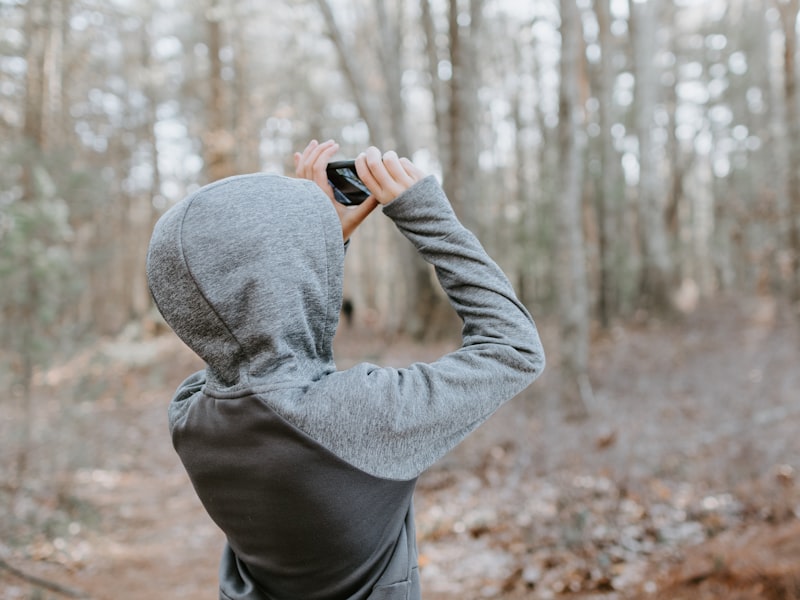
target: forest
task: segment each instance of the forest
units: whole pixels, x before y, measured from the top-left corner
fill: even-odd
[[[199,0],[0,0],[0,390],[0,598],[151,598],[170,588],[178,598],[214,597],[219,533],[204,515],[168,442],[165,405],[182,377],[203,365],[170,333],[151,301],[144,270],[148,241],[160,214],[200,186],[236,174],[265,171],[293,175],[292,155],[312,139],[339,141],[342,158],[352,158],[370,145],[396,151],[439,179],[458,216],[502,267],[540,327],[548,358],[546,374],[421,479],[417,497],[421,575],[430,598],[681,598],[800,599],[800,435],[800,95],[798,91],[798,0]],[[375,213],[355,234],[345,265],[345,295],[352,310],[335,338],[338,367],[365,360],[398,365],[435,358],[458,343],[460,325],[432,273],[388,220]]]

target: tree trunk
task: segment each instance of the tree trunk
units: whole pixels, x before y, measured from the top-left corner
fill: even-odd
[[[140,41],[143,72],[142,89],[147,101],[146,116],[142,134],[149,150],[150,168],[152,173],[149,193],[145,199],[147,203],[145,210],[146,214],[142,238],[143,246],[146,247],[156,223],[161,214],[159,207],[164,199],[161,191],[162,182],[161,169],[159,163],[159,152],[156,133],[158,101],[158,97],[153,75],[153,67],[151,59],[151,50],[153,43],[148,27],[143,27]],[[138,316],[145,314],[151,306],[151,300],[145,274],[141,264],[140,271],[137,275],[137,285],[134,290],[134,310]]]
[[[369,130],[372,143],[385,150],[394,149],[402,156],[408,156],[410,151],[405,107],[402,96],[402,48],[400,12],[391,16],[387,14],[385,4],[380,0],[375,1],[376,15],[380,27],[379,60],[384,80],[386,114],[379,114],[373,107],[373,96],[353,59],[355,53],[347,46],[327,0],[317,0],[326,23],[329,35],[337,50],[344,74],[350,85],[354,101]],[[391,255],[402,275],[384,283],[393,288],[386,325],[390,333],[405,333],[416,339],[424,339],[436,333],[437,327],[449,306],[435,288],[430,267],[418,254],[405,238],[399,235],[390,235],[387,242],[393,246]],[[390,123],[388,127],[382,125],[386,122]]]
[[[466,226],[480,236],[480,221],[477,206],[479,193],[478,164],[479,132],[477,40],[482,10],[482,0],[471,0],[469,11],[469,25],[459,24],[460,9],[458,0],[450,0],[448,13],[451,69],[449,114],[447,118],[449,147],[448,158],[443,176],[445,190],[459,216]]]
[[[27,4],[26,20],[27,35],[25,93],[23,135],[28,143],[41,150],[45,145],[43,125],[46,93],[45,66],[49,14],[43,2],[33,0]],[[31,182],[28,176],[26,182]]]
[[[34,204],[37,200],[37,188],[34,178],[44,150],[44,115],[47,103],[45,68],[51,14],[46,3],[33,0],[27,6],[25,26],[26,40],[25,109],[23,127],[23,136],[27,149],[28,160],[24,161],[21,171],[22,202]],[[17,354],[17,360],[19,413],[22,417],[22,426],[19,431],[19,443],[14,461],[14,471],[11,481],[15,494],[19,492],[25,479],[32,447],[35,411],[32,386],[36,361],[37,331],[37,313],[43,293],[38,281],[34,253],[30,250],[25,252],[19,268],[24,274],[22,285],[25,290],[25,303],[13,306],[11,313],[19,342],[11,345]],[[15,496],[11,501],[15,505],[19,498]]]
[[[442,165],[450,164],[450,147],[443,132],[449,131],[448,120],[448,111],[446,94],[439,75],[440,59],[437,42],[437,34],[432,14],[430,0],[420,0],[427,63],[429,72],[434,113],[434,120],[438,134],[436,140],[437,154]]]
[[[740,216],[744,239],[744,248],[751,258],[743,262],[741,267],[747,269],[749,287],[770,294],[782,288],[777,256],[775,224],[779,223],[786,196],[784,180],[788,165],[788,141],[783,134],[785,130],[784,95],[781,87],[776,80],[773,56],[774,27],[770,21],[767,9],[773,0],[762,0],[754,5],[748,4],[741,21],[753,27],[752,41],[748,53],[749,77],[742,82],[742,86],[753,86],[761,92],[761,110],[747,110],[748,118],[746,124],[751,135],[770,151],[748,151],[746,175],[753,192],[749,204],[755,207],[759,218],[751,218],[749,211]],[[748,105],[746,92],[742,91],[741,96]]]
[[[42,125],[44,133],[44,146],[51,148],[63,144],[67,130],[65,122],[68,109],[64,102],[63,83],[63,61],[65,41],[69,25],[68,15],[69,11],[68,0],[53,0],[49,5],[49,27],[48,38],[42,66],[43,70],[43,82],[46,87],[44,99],[45,104],[42,119]]]
[[[232,103],[234,107],[232,128],[235,132],[236,148],[236,168],[239,173],[251,173],[261,170],[259,146],[261,133],[259,124],[255,118],[258,112],[252,91],[254,87],[251,78],[251,61],[252,53],[248,45],[248,40],[242,35],[234,35],[230,41],[233,49],[234,79],[231,87],[234,97]],[[245,3],[233,3],[232,25],[235,32],[243,32],[247,30],[247,21],[251,8]]]
[[[591,395],[588,373],[589,320],[587,281],[582,223],[582,187],[584,134],[577,126],[582,119],[579,97],[579,56],[582,45],[581,17],[575,0],[560,0],[561,14],[561,64],[559,100],[559,133],[558,144],[560,160],[558,213],[557,276],[560,336],[561,402],[569,418],[582,418],[588,416],[588,405]]]
[[[601,168],[600,182],[597,199],[598,237],[599,254],[598,301],[597,306],[600,322],[605,329],[609,327],[612,315],[619,312],[619,286],[615,278],[621,271],[621,259],[622,255],[618,233],[621,220],[621,188],[619,180],[619,155],[615,149],[611,130],[614,123],[613,106],[613,82],[615,74],[612,60],[613,38],[611,33],[610,0],[595,0],[595,10],[598,23],[598,39],[601,49],[601,61],[598,75],[596,79],[597,96],[599,103],[599,124],[601,132],[601,152],[600,156]]]
[[[400,156],[408,156],[410,151],[406,118],[406,108],[403,101],[402,88],[402,76],[403,70],[401,61],[402,51],[401,23],[400,18],[403,2],[399,3],[398,12],[391,15],[387,14],[386,3],[382,0],[374,0],[380,32],[379,56],[384,76],[390,129],[388,139],[384,140],[387,147],[395,149]]]
[[[339,61],[345,77],[353,94],[353,99],[362,118],[368,127],[372,140],[377,144],[382,143],[386,138],[382,124],[384,120],[382,115],[374,108],[370,99],[372,95],[367,92],[367,85],[364,80],[361,67],[354,59],[354,53],[347,47],[328,0],[316,0],[325,21],[327,28],[327,32],[337,50]]]
[[[797,0],[789,0],[777,3],[780,12],[784,38],[784,57],[783,68],[786,112],[787,138],[789,150],[789,167],[786,180],[787,194],[787,244],[789,271],[789,294],[793,303],[797,303],[800,312],[800,139],[800,111],[798,111],[796,59],[797,45],[797,21],[800,4]]]
[[[630,2],[630,27],[632,36],[635,79],[635,125],[639,143],[639,196],[637,204],[642,261],[640,280],[640,299],[643,305],[658,312],[668,312],[670,308],[670,294],[672,263],[668,248],[661,191],[662,184],[659,180],[658,167],[653,140],[654,112],[657,98],[658,74],[653,62],[656,52],[656,10],[658,3],[654,0],[648,0],[642,3]]]
[[[235,174],[236,170],[234,157],[235,141],[228,125],[227,98],[225,92],[226,86],[222,72],[223,68],[220,52],[222,45],[222,8],[218,0],[211,0],[206,16],[209,63],[210,70],[209,75],[208,125],[204,140],[205,165],[208,178],[212,182]]]

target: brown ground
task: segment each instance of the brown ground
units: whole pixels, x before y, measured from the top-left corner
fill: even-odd
[[[553,352],[546,375],[421,478],[416,500],[423,584],[428,600],[495,598],[655,599],[800,600],[800,328],[773,301],[719,301],[674,324],[618,328],[594,340],[592,370],[594,393],[590,420],[565,423],[552,399],[556,371]],[[96,599],[215,598],[216,563],[222,538],[204,514],[166,436],[165,406],[173,388],[197,363],[171,336],[141,341],[117,340],[46,374],[39,383],[37,464],[29,476],[42,478],[0,511],[0,561],[22,571],[16,574],[0,566],[0,596],[3,600],[66,597],[27,580],[34,576]],[[447,346],[416,347],[403,342],[388,343],[352,332],[336,340],[340,368],[362,358],[397,365],[434,357]],[[544,327],[545,347],[555,347],[555,335]]]

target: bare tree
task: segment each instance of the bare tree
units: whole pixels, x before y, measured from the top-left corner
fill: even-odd
[[[658,3],[652,0],[640,3],[630,2],[630,25],[632,38],[635,79],[635,95],[634,118],[639,147],[638,157],[639,169],[638,201],[639,239],[642,251],[641,281],[640,288],[642,300],[646,305],[656,310],[668,310],[670,306],[670,292],[672,268],[664,220],[663,199],[654,142],[654,114],[658,90],[658,71],[654,66],[657,48],[656,23]]]
[[[798,109],[796,60],[797,52],[797,23],[800,4],[799,0],[775,0],[780,13],[783,35],[783,62],[784,92],[785,96],[787,135],[789,154],[789,167],[786,181],[788,196],[787,217],[790,291],[790,296],[793,302],[800,303],[800,171],[798,167],[800,163],[800,113]]]
[[[614,146],[612,127],[614,123],[613,84],[615,73],[613,62],[614,45],[611,32],[610,15],[610,0],[595,0],[595,11],[598,24],[598,39],[601,50],[600,66],[594,83],[596,90],[599,108],[599,121],[601,141],[600,160],[601,166],[600,183],[597,196],[599,271],[598,284],[598,315],[603,326],[608,328],[612,314],[617,313],[619,309],[619,287],[616,280],[621,270],[622,244],[619,236],[621,219],[622,193],[619,176],[619,155]]]
[[[65,3],[34,0],[22,8],[25,45],[22,49],[27,64],[22,83],[22,122],[15,136],[4,150],[17,164],[3,178],[3,189],[12,191],[0,208],[4,226],[0,234],[0,271],[4,279],[0,288],[0,315],[4,321],[0,333],[0,376],[9,374],[13,383],[8,386],[18,421],[12,437],[18,444],[10,453],[9,490],[18,492],[24,484],[33,447],[34,420],[37,412],[32,388],[35,372],[54,357],[58,344],[54,333],[65,308],[70,265],[66,245],[69,234],[68,211],[49,169],[49,144],[58,141],[49,137],[45,125],[52,122],[50,111],[60,112],[58,101],[53,101],[52,94],[62,95],[59,85],[61,78],[60,35],[51,33],[55,27],[60,32],[67,14]]]
[[[317,4],[326,24],[328,35],[336,48],[341,68],[352,92],[352,99],[356,104],[360,114],[369,129],[371,137],[379,143],[386,139],[383,124],[384,120],[374,103],[365,78],[364,69],[357,63],[355,51],[346,44],[344,37],[328,0],[317,0]],[[399,55],[393,58],[399,60]]]
[[[276,3],[286,12],[227,0],[169,3],[151,0],[130,11],[83,0],[33,0],[1,4],[4,52],[19,56],[1,71],[0,125],[6,140],[23,140],[38,157],[14,158],[2,184],[35,197],[36,165],[45,165],[60,192],[67,189],[50,168],[48,155],[71,171],[97,173],[98,199],[68,198],[75,242],[70,250],[86,281],[71,318],[88,328],[112,333],[150,301],[134,267],[157,212],[150,199],[180,192],[199,181],[193,166],[202,157],[205,180],[261,168],[259,151],[275,166],[302,134],[340,136],[338,129],[363,119],[371,142],[406,154],[426,144],[442,167],[445,188],[463,220],[496,248],[499,261],[514,270],[526,300],[546,304],[559,300],[546,283],[565,272],[548,259],[567,241],[556,235],[553,219],[565,206],[552,201],[554,190],[584,189],[584,251],[590,253],[586,291],[604,324],[636,304],[656,309],[668,305],[680,275],[703,274],[704,294],[725,287],[799,296],[800,280],[800,156],[796,73],[798,0],[732,0],[723,7],[673,8],[653,0],[629,2],[629,30],[623,27],[625,3],[594,0],[600,54],[590,73],[597,102],[595,149],[600,163],[594,187],[562,175],[586,169],[568,138],[581,138],[580,124],[568,135],[566,112],[579,113],[586,81],[577,57],[578,91],[566,91],[571,75],[562,82],[562,97],[578,93],[562,110],[561,128],[556,129],[550,38],[540,33],[555,27],[546,9],[522,14],[482,0],[366,0],[342,5],[329,0],[296,0]],[[374,235],[375,255],[353,257],[368,274],[362,285],[382,288],[362,294],[366,303],[378,298],[389,329],[431,333],[442,312],[429,267],[411,259],[412,252],[393,230]],[[418,116],[407,100],[426,97],[427,86],[435,110]],[[503,199],[484,197],[490,178],[508,192]],[[276,37],[257,35],[277,20],[284,26]],[[322,31],[330,36],[336,55],[317,42]],[[714,86],[724,91],[706,100],[696,98]],[[274,140],[264,137],[269,120],[277,122]],[[638,185],[622,177],[622,159],[629,177],[638,169]],[[356,126],[349,139],[363,142],[363,129]],[[173,160],[176,151],[192,155],[190,161]],[[641,279],[638,297],[631,279],[632,271]],[[502,159],[479,166],[480,155]],[[322,17],[308,22],[309,8]],[[713,170],[730,158],[730,169]]]
[[[443,132],[449,131],[447,99],[446,92],[439,74],[441,58],[437,40],[437,34],[430,0],[420,0],[422,28],[425,42],[425,51],[434,111],[434,121],[437,132],[442,132],[435,137],[437,153],[442,164],[450,164],[449,151],[449,146]]]
[[[459,0],[449,0],[448,8],[450,82],[447,138],[449,142],[443,185],[457,212],[468,227],[479,233],[481,222],[477,214],[478,181],[479,127],[480,114],[478,100],[479,65],[477,48],[482,16],[483,0],[469,0],[467,11],[461,11]]]
[[[558,143],[560,162],[558,210],[558,238],[556,256],[560,342],[560,361],[561,375],[560,396],[568,417],[581,418],[588,415],[588,402],[591,396],[591,388],[588,375],[589,332],[588,294],[582,216],[582,189],[584,134],[579,126],[583,119],[579,93],[580,59],[583,42],[580,12],[575,0],[560,0],[561,30],[561,52],[559,106],[559,136]]]
[[[393,148],[402,156],[408,156],[410,148],[405,104],[403,100],[402,85],[403,66],[401,61],[403,41],[402,36],[402,10],[404,2],[394,2],[396,9],[392,15],[387,10],[387,6],[384,0],[375,0],[374,4],[380,33],[378,46],[380,62],[384,76],[388,112],[387,117],[390,124],[389,139],[385,142]]]
[[[161,188],[162,184],[161,167],[159,163],[159,151],[156,130],[158,119],[158,92],[156,82],[156,69],[152,59],[153,37],[148,26],[143,26],[140,33],[141,70],[140,74],[142,91],[147,102],[146,113],[142,126],[142,136],[148,149],[149,163],[151,174],[150,185],[147,196],[142,200],[145,204],[143,224],[137,240],[140,248],[147,243],[157,220],[160,214],[156,206],[163,199]],[[146,278],[138,269],[129,275],[133,282],[133,296],[132,303],[136,317],[143,315],[149,307],[150,295],[146,285]],[[145,19],[151,19],[154,11],[152,4]],[[143,297],[147,301],[142,304]],[[139,263],[139,269],[144,267]]]
[[[26,56],[26,65],[25,115],[23,127],[23,133],[24,137],[39,148],[43,148],[45,143],[43,125],[47,84],[45,77],[45,63],[50,23],[50,12],[46,3],[33,1],[27,6],[26,37],[28,41]]]
[[[228,119],[228,96],[226,92],[227,87],[223,75],[223,66],[221,56],[223,32],[222,24],[225,11],[224,0],[211,0],[205,13],[206,19],[209,62],[209,80],[208,127],[204,139],[205,162],[209,180],[213,181],[230,176],[236,173],[234,154],[235,142]]]
[[[232,51],[233,82],[231,86],[232,100],[232,123],[231,128],[235,134],[236,148],[235,157],[237,171],[246,173],[257,171],[261,168],[259,160],[259,145],[261,133],[258,120],[261,116],[258,95],[253,93],[254,87],[252,68],[252,54],[249,48],[250,41],[247,35],[252,17],[252,6],[247,3],[232,3],[230,11],[230,20],[228,24],[230,44]]]
[[[409,155],[410,147],[405,105],[402,98],[402,22],[400,10],[390,17],[382,0],[375,0],[375,16],[379,24],[380,38],[375,42],[383,87],[378,93],[367,84],[363,67],[355,63],[356,50],[348,46],[332,10],[327,0],[316,0],[326,22],[328,34],[337,50],[340,63],[359,111],[369,130],[372,142],[379,146],[395,148],[400,155]],[[442,316],[449,308],[434,284],[431,269],[401,236],[391,234],[386,237],[395,248],[391,254],[402,277],[385,280],[384,284],[396,289],[391,296],[393,304],[387,323],[391,332],[403,332],[420,339],[436,333]],[[377,109],[380,105],[388,107],[383,113]],[[386,272],[385,264],[380,271]],[[375,102],[383,97],[384,102]]]

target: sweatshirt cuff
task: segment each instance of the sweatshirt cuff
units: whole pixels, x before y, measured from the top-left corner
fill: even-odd
[[[429,175],[413,185],[384,207],[382,212],[393,221],[397,227],[407,235],[411,233],[425,237],[442,237],[451,233],[454,227],[460,226],[460,222],[436,177]]]
[[[434,175],[430,175],[415,183],[382,209],[385,215],[396,221],[402,221],[409,218],[417,219],[429,216],[439,219],[447,213],[453,213],[452,208],[437,179]]]

